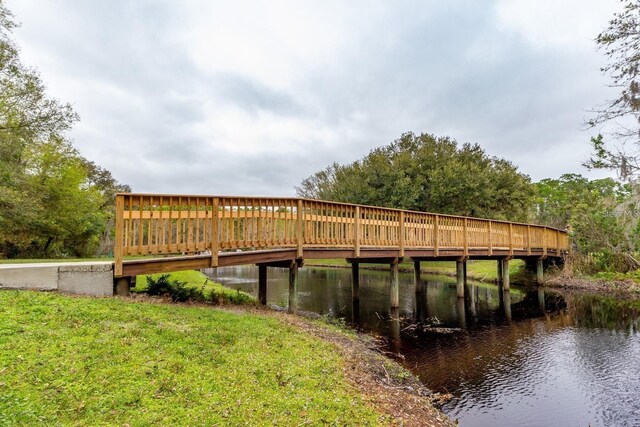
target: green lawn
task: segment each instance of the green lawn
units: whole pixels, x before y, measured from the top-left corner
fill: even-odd
[[[341,371],[342,361],[333,347],[274,318],[258,314],[240,314],[204,307],[144,303],[112,298],[108,299],[72,297],[51,293],[23,291],[0,291],[0,425],[304,425],[377,425],[385,421],[365,403],[358,392],[348,384]]]

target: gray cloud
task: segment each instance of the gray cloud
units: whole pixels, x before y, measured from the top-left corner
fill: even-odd
[[[290,195],[301,179],[335,161],[350,162],[410,131],[448,135],[462,142],[479,142],[489,153],[510,159],[535,180],[568,172],[585,172],[579,165],[588,154],[589,133],[581,129],[585,110],[607,98],[608,92],[599,70],[604,61],[589,39],[571,44],[572,29],[543,22],[544,15],[530,15],[558,39],[541,39],[534,26],[511,25],[500,8],[503,2],[398,2],[392,7],[384,3],[304,3],[258,2],[249,7],[207,2],[128,2],[7,0],[23,26],[15,32],[25,62],[38,67],[53,96],[73,103],[82,120],[69,135],[84,155],[113,171],[116,177],[138,191]],[[595,23],[590,38],[595,36],[611,15],[593,16],[585,3],[575,18]],[[573,6],[551,3],[559,15]],[[611,0],[612,12],[618,4]]]

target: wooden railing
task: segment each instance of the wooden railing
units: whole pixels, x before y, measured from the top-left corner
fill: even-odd
[[[472,249],[484,248],[490,256],[494,250],[523,251],[542,250],[545,255],[548,250],[567,250],[569,244],[566,232],[548,227],[484,219],[472,218],[296,198],[238,197],[182,195],[120,194],[116,196],[116,225],[115,268],[116,276],[122,273],[123,256],[211,253],[211,266],[217,266],[219,252],[224,251],[295,248],[300,258],[305,247],[352,248],[357,258],[362,248],[396,248],[402,257],[406,249],[432,248],[436,257],[440,251],[453,248],[462,249],[465,256]]]

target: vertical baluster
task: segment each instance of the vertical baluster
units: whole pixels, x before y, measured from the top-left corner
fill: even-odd
[[[138,245],[137,252],[138,254],[142,254],[143,239],[143,197],[139,195],[139,204],[138,209],[139,207],[138,229]]]
[[[200,198],[196,196],[195,201],[195,230],[193,242],[193,251],[198,251],[199,249],[199,245],[200,239],[199,241],[200,227]]]
[[[122,275],[123,271],[123,262],[124,244],[123,240],[124,234],[124,200],[125,196],[121,195],[117,195],[116,198],[115,226],[116,232],[114,254],[114,274],[116,277]]]
[[[127,197],[128,205],[128,221],[127,225],[128,235],[126,243],[128,250],[125,254],[132,254],[133,250],[132,249],[135,243],[134,237],[133,232],[134,234],[133,227],[133,199],[132,195]]]
[[[435,235],[434,248],[434,254],[436,257],[439,256],[440,235],[439,222],[439,216],[435,214],[434,221],[434,231]]]

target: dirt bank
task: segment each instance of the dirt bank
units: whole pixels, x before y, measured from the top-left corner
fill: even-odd
[[[632,280],[610,280],[580,277],[571,277],[564,275],[550,276],[543,284],[547,287],[552,288],[576,290],[592,293],[616,296],[621,298],[636,299],[640,299],[640,284]]]
[[[405,426],[453,426],[457,425],[446,415],[432,405],[440,396],[431,392],[411,373],[392,360],[380,354],[379,347],[373,338],[366,335],[341,332],[298,316],[270,312],[270,314],[281,318],[285,321],[325,341],[332,343],[345,361],[344,374],[363,394],[370,403],[388,415],[394,425]]]

